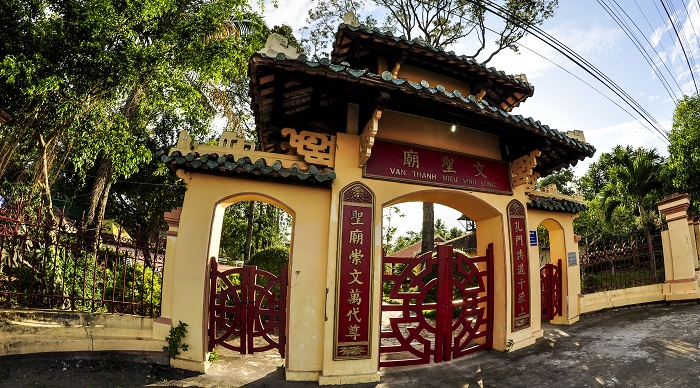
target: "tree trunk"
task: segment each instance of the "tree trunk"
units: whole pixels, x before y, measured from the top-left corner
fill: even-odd
[[[247,229],[245,247],[244,258],[244,262],[248,262],[251,256],[252,240],[253,231],[254,223],[254,219],[255,201],[249,201],[248,207],[247,224]]]
[[[653,247],[652,237],[648,227],[645,224],[644,229],[647,242],[647,246],[649,251],[650,266],[651,264],[654,279],[656,279],[657,275],[656,259],[655,258]]]
[[[97,247],[100,226],[103,220],[110,188],[113,171],[113,165],[111,159],[103,156],[100,161],[99,167],[93,185],[90,195],[90,199],[87,217],[85,223],[87,226],[87,242],[95,251]]]
[[[424,202],[423,205],[423,218],[421,238],[422,238],[421,245],[421,253],[425,253],[434,250],[434,203]]]

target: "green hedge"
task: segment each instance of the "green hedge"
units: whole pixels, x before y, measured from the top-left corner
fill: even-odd
[[[254,265],[275,275],[279,275],[283,266],[289,262],[289,248],[282,246],[274,246],[262,250],[254,254],[247,264],[248,265]]]

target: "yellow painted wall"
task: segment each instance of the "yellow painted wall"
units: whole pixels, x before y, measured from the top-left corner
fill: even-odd
[[[150,353],[156,354],[162,358],[162,347],[166,345],[165,337],[154,337],[153,332],[153,318],[127,315],[41,310],[0,310],[0,323],[4,329],[0,331],[0,356],[50,352],[63,352],[122,351]]]
[[[494,348],[498,350],[517,349],[531,344],[542,335],[539,315],[539,265],[536,247],[530,247],[531,327],[512,333],[512,280],[511,253],[506,242],[509,237],[506,208],[514,197],[526,206],[527,198],[524,185],[515,189],[512,196],[363,178],[359,162],[359,135],[338,133],[336,138],[335,165],[336,178],[331,189],[315,188],[278,182],[258,181],[196,173],[178,172],[188,185],[182,212],[174,254],[169,251],[174,263],[165,269],[172,272],[172,290],[165,293],[171,297],[169,318],[174,322],[183,321],[190,325],[189,348],[174,364],[191,369],[206,369],[208,282],[208,259],[218,253],[224,207],[239,201],[255,200],[268,202],[288,212],[293,218],[291,245],[286,364],[285,372],[287,380],[317,380],[322,384],[358,383],[378,380],[379,340],[382,289],[381,278],[382,271],[381,252],[383,208],[405,202],[432,202],[455,208],[477,223],[477,254],[484,255],[488,244],[494,244]],[[334,361],[333,350],[339,210],[339,191],[356,180],[364,183],[375,195],[372,269],[371,346],[369,359]],[[461,128],[453,134],[447,124],[386,111],[379,123],[379,137],[414,142],[423,145],[496,159],[500,158],[496,137]],[[532,231],[541,220],[528,214],[528,225]],[[418,135],[427,131],[433,133],[422,141]],[[564,228],[564,235],[574,236],[569,225]],[[560,219],[560,223],[571,222],[574,218]]]
[[[202,369],[206,369],[206,338],[208,295],[208,269],[209,257],[218,253],[222,218],[225,207],[234,202],[253,200],[268,202],[288,212],[293,217],[290,257],[287,353],[297,357],[287,357],[285,370],[292,375],[297,372],[319,371],[321,367],[321,346],[324,334],[323,330],[325,294],[326,252],[323,248],[328,240],[328,229],[330,190],[233,178],[224,178],[206,174],[181,174],[188,185],[184,203],[178,235],[173,282],[172,322],[182,321],[190,325],[189,350],[182,353],[181,358],[202,365]]]
[[[556,265],[558,259],[562,259],[562,316],[558,316],[551,322],[557,324],[570,324],[578,321],[579,317],[578,297],[581,291],[580,274],[580,263],[578,255],[578,244],[574,241],[573,220],[578,217],[578,214],[543,211],[530,208],[528,222],[529,230],[534,231],[540,223],[549,231],[551,262]],[[569,266],[567,254],[575,251],[577,258],[575,266]],[[537,257],[538,247],[531,247],[531,252]],[[538,297],[540,282],[539,276],[534,280],[538,287]],[[541,309],[541,299],[538,303]]]
[[[456,126],[455,132],[450,131],[453,124],[407,114],[385,110],[379,122],[379,130],[376,137],[447,150],[499,160],[501,159],[498,138],[494,135],[460,126]]]

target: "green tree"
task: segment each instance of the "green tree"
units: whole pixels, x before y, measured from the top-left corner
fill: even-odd
[[[545,177],[538,180],[536,185],[537,189],[542,189],[551,184],[555,184],[559,193],[572,196],[576,193],[575,186],[576,188],[576,177],[575,179],[573,168],[569,167],[555,172]]]
[[[468,57],[486,63],[505,48],[518,52],[516,42],[524,37],[527,33],[521,26],[536,26],[553,16],[558,5],[558,0],[507,0],[494,3],[502,9],[504,18],[496,23],[490,22],[487,27],[487,6],[493,8],[491,2],[466,0],[364,0],[360,1],[338,0],[323,0],[309,12],[307,20],[310,37],[304,40],[312,55],[318,56],[320,50],[328,47],[337,26],[346,12],[352,12],[360,18],[361,14],[385,14],[386,18],[381,25],[381,29],[403,35],[409,39],[419,38],[436,47],[443,48],[454,44],[468,36],[473,36],[478,45]],[[362,21],[371,27],[379,23],[370,15]],[[488,43],[487,31],[499,29],[495,34],[495,41]]]
[[[624,148],[617,146],[612,153],[612,160],[614,164],[609,181],[600,193],[606,221],[610,220],[616,208],[623,206],[630,210],[637,216],[647,241],[649,256],[654,276],[656,276],[656,266],[651,236],[651,221],[655,216],[654,204],[660,197],[660,191],[663,186],[661,179],[661,175],[663,159],[655,149],[639,148],[635,150],[628,146]]]
[[[676,189],[690,194],[695,212],[700,210],[700,179],[698,179],[698,171],[700,171],[700,130],[700,94],[691,97],[687,96],[680,100],[674,113],[672,130],[669,136],[670,143],[669,147],[668,170],[668,176]]]
[[[196,134],[208,133],[212,119],[225,113],[230,85],[245,83],[248,57],[263,45],[267,29],[259,16],[251,12],[247,2],[240,0],[181,1],[177,2],[76,0],[36,2],[28,0],[7,0],[0,19],[0,38],[3,42],[4,54],[0,67],[0,104],[16,119],[0,128],[0,178],[15,165],[21,167],[31,166],[34,172],[12,177],[29,181],[33,187],[40,188],[45,199],[51,201],[51,184],[60,174],[64,161],[71,160],[75,172],[83,175],[97,165],[88,208],[88,217],[94,225],[102,219],[111,186],[117,179],[129,177],[153,155],[144,142],[158,131],[187,129]],[[248,33],[240,33],[244,24]]]

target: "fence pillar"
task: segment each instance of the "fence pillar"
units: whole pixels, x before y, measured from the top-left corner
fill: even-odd
[[[170,212],[164,212],[164,218],[169,228],[166,234],[167,241],[166,246],[166,251],[163,268],[163,273],[161,303],[161,314],[155,321],[153,327],[153,338],[158,339],[164,338],[169,335],[169,331],[172,324],[172,305],[173,301],[172,294],[173,287],[174,257],[176,249],[178,231],[182,207],[178,207]]]
[[[694,243],[695,235],[689,227],[687,210],[690,204],[690,198],[688,194],[672,194],[657,203],[658,210],[665,216],[668,227],[668,233],[667,238],[664,242],[664,262],[666,270],[666,279],[664,285],[664,292],[667,300],[673,300],[696,299],[700,298],[700,289],[695,271],[697,256],[696,246]]]

